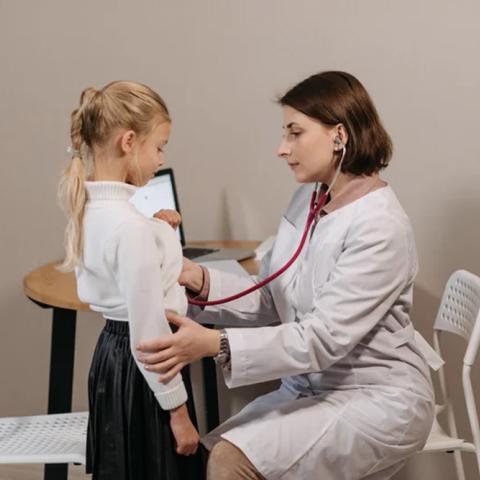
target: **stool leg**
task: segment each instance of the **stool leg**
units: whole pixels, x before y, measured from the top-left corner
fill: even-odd
[[[44,471],[44,480],[67,480],[68,476],[68,464],[46,464]]]
[[[76,311],[67,309],[57,308],[53,308],[53,317],[50,364],[49,394],[48,405],[48,413],[67,413],[71,411],[73,376],[75,345]]]
[[[67,413],[71,411],[73,376],[75,345],[76,315],[76,311],[67,309],[57,308],[53,308],[53,317],[51,345],[49,391],[48,406],[48,413]],[[46,464],[44,470],[44,480],[67,480],[68,476],[68,464]]]
[[[218,395],[217,386],[216,365],[212,358],[207,357],[202,359],[204,390],[206,409],[206,415],[207,431],[210,431],[219,425],[219,414]]]

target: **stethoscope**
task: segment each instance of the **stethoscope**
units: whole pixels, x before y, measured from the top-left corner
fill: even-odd
[[[327,190],[322,195],[319,183],[317,182],[311,196],[307,218],[305,226],[300,243],[292,257],[277,271],[253,286],[236,294],[221,299],[205,301],[189,299],[188,302],[193,305],[202,306],[213,306],[230,302],[243,297],[267,285],[285,272],[296,260],[300,254],[307,240],[309,231],[316,220],[321,210],[327,201],[330,192],[341,170],[341,168],[346,152],[346,148],[343,144],[341,158],[333,178]]]

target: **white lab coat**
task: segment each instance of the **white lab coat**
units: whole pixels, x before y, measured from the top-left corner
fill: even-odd
[[[249,325],[257,328],[228,328],[232,363],[231,374],[224,373],[227,386],[233,387],[282,378],[282,384],[279,390],[258,398],[205,437],[202,442],[210,449],[222,437],[239,447],[267,480],[319,480],[388,479],[399,469],[408,455],[422,448],[433,420],[433,392],[427,363],[409,318],[417,259],[410,223],[391,188],[387,185],[321,218],[297,262],[285,273],[261,291],[220,307],[208,308],[199,316],[201,321],[227,325]],[[304,185],[298,189],[280,225],[273,250],[263,263],[260,278],[276,271],[290,258],[299,243],[304,228],[312,186]],[[211,270],[210,299],[221,298],[249,286],[253,280]]]

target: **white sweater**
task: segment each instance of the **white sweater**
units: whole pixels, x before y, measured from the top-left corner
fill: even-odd
[[[138,362],[136,348],[139,342],[172,333],[165,316],[165,309],[171,309],[182,315],[186,313],[187,301],[184,289],[177,283],[182,267],[182,249],[174,230],[164,221],[144,218],[128,200],[135,193],[136,187],[120,182],[86,182],[87,196],[83,226],[84,236],[83,265],[76,269],[78,295],[81,301],[90,305],[91,309],[102,313],[105,318],[129,322],[131,351],[137,365],[163,409],[168,410],[183,404],[188,397],[180,374],[166,384],[158,382],[158,374],[147,372],[142,364]]]

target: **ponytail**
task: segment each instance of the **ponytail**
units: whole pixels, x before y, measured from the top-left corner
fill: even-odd
[[[59,185],[59,199],[68,217],[68,221],[65,233],[64,241],[66,256],[63,263],[59,268],[63,271],[71,271],[81,264],[81,254],[83,247],[83,219],[86,200],[86,191],[85,187],[86,171],[83,161],[78,155],[72,159],[70,164],[64,172]]]
[[[85,164],[85,155],[82,153],[84,145],[83,134],[83,113],[86,105],[93,99],[97,92],[96,90],[90,87],[82,92],[80,100],[80,107],[72,112],[71,119],[71,126],[72,158],[70,163],[63,173],[59,184],[58,191],[59,201],[68,218],[67,226],[65,231],[64,242],[66,257],[58,269],[65,272],[71,271],[82,263],[83,238],[83,221],[86,199],[86,192],[85,183],[87,176],[87,170]]]

